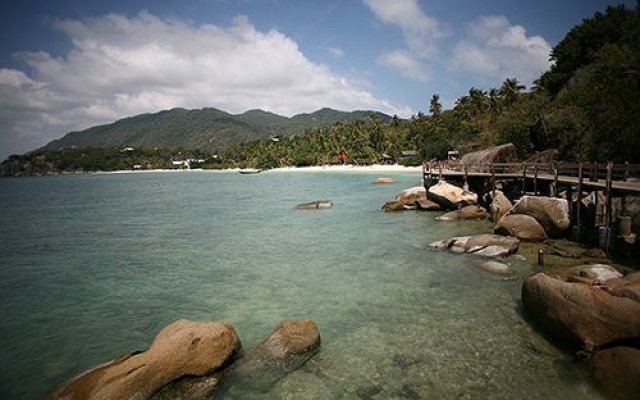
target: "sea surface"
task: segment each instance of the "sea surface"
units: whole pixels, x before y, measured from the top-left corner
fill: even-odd
[[[225,320],[234,324],[246,351],[262,341],[283,318],[311,318],[317,322],[322,338],[321,351],[301,368],[260,392],[231,384],[221,397],[230,399],[600,399],[590,384],[586,368],[534,331],[521,314],[520,290],[522,279],[533,272],[529,262],[511,256],[507,261],[516,272],[513,280],[495,276],[477,268],[476,258],[428,250],[427,243],[450,236],[488,232],[488,222],[438,222],[432,213],[412,211],[385,213],[379,207],[402,189],[420,184],[419,173],[391,174],[399,183],[390,185],[372,185],[379,174],[347,172],[269,171],[254,175],[194,171],[58,176],[0,180],[0,399],[37,399],[56,385],[92,367],[134,349],[146,349],[159,329],[179,318],[209,321]],[[332,199],[335,205],[329,210],[296,211],[294,205],[318,199]]]

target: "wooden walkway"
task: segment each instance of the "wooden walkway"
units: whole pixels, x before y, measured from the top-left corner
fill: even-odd
[[[431,182],[436,182],[441,179],[453,178],[466,181],[470,178],[485,178],[493,181],[506,180],[528,179],[534,181],[534,188],[538,183],[555,183],[554,187],[557,188],[561,185],[574,187],[580,190],[597,190],[610,191],[622,194],[640,194],[640,165],[634,164],[606,164],[584,163],[573,164],[565,163],[541,164],[511,163],[479,164],[457,164],[450,161],[438,161],[423,163],[423,170],[426,186]]]

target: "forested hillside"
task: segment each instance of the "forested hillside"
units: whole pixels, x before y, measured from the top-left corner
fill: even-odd
[[[530,89],[522,86],[516,77],[509,78],[496,88],[472,88],[456,101],[453,109],[443,110],[438,94],[425,94],[425,110],[406,120],[369,112],[344,113],[326,109],[289,118],[257,110],[234,116],[215,109],[191,110],[178,109],[130,118],[108,125],[70,134],[38,151],[22,156],[12,156],[12,165],[23,163],[33,166],[37,159],[57,170],[61,159],[76,158],[75,169],[87,170],[80,152],[75,152],[69,147],[98,147],[115,149],[119,146],[160,147],[174,150],[161,153],[176,159],[196,150],[207,168],[248,167],[268,168],[344,162],[364,164],[384,162],[420,163],[424,159],[445,158],[448,150],[464,152],[513,141],[522,157],[548,149],[556,149],[556,159],[568,161],[606,161],[640,163],[640,10],[617,6],[597,14],[571,29],[551,52],[553,66],[540,77]],[[121,155],[118,159],[90,165],[126,165]],[[152,167],[164,164],[154,161],[143,164]]]

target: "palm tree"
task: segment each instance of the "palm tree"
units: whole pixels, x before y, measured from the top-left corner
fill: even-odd
[[[440,102],[439,103],[440,98],[439,94],[433,94],[432,98],[430,100],[430,105],[429,110],[432,116],[436,117],[440,115],[442,110],[442,106]]]
[[[508,107],[515,103],[520,96],[521,91],[525,89],[525,86],[519,84],[516,78],[508,78],[503,82],[499,92],[503,98],[505,103]]]

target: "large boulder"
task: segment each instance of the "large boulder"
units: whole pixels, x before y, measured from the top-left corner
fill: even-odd
[[[435,219],[445,221],[450,221],[472,219],[483,219],[487,218],[487,211],[483,207],[474,205],[462,207],[460,210],[451,211],[440,216]]]
[[[522,301],[527,312],[546,332],[586,350],[590,350],[620,340],[640,338],[640,303],[629,298],[613,296],[606,291],[599,287],[575,282],[565,282],[542,273],[538,273],[524,281],[522,289]]]
[[[624,297],[634,300],[640,303],[640,272],[637,272],[630,274],[623,278],[618,278],[608,279],[604,282],[603,289],[613,296]]]
[[[429,247],[436,249],[447,249],[455,253],[468,253],[491,258],[495,257],[508,255],[517,251],[520,241],[516,238],[490,234],[483,234],[475,236],[455,237],[430,243]]]
[[[406,206],[415,206],[417,201],[426,200],[427,198],[427,192],[424,186],[418,186],[414,187],[408,188],[396,194],[395,200],[401,203]]]
[[[509,163],[517,161],[516,147],[511,142],[503,145],[492,147],[484,150],[468,153],[463,156],[458,163],[462,166],[466,166],[471,171],[484,171],[488,170],[488,165],[494,163]]]
[[[547,236],[544,228],[540,225],[536,219],[528,215],[522,214],[516,214],[512,215],[506,215],[502,217],[494,228],[494,232],[498,234],[516,237],[524,241],[536,242],[546,240]]]
[[[266,390],[287,374],[299,368],[315,354],[321,343],[320,335],[316,323],[311,320],[285,320],[279,324],[265,340],[234,365],[228,377],[230,385],[239,385],[245,388],[249,387],[254,390]]]
[[[438,183],[430,187],[427,195],[429,199],[437,203],[444,209],[451,210],[455,210],[460,207],[477,204],[478,198],[477,194],[463,189],[457,186],[448,183],[444,181],[439,181]]]
[[[593,374],[599,387],[606,393],[607,398],[619,400],[637,399],[640,395],[640,349],[623,346],[619,346],[600,351],[592,358],[591,363]]]
[[[506,197],[502,191],[496,189],[495,193],[495,197],[492,190],[489,194],[492,198],[491,197],[490,209],[493,222],[497,222],[505,215],[510,211],[513,205],[511,201]]]
[[[523,196],[513,207],[508,214],[523,214],[528,215],[536,219],[545,230],[548,235],[555,238],[560,237],[570,226],[570,220],[568,203],[566,199],[555,198],[550,197]]]
[[[166,385],[181,378],[196,376],[207,376],[219,372],[242,352],[240,341],[233,327],[227,323],[198,322],[182,319],[169,324],[158,333],[148,350],[140,353],[131,353],[99,366],[75,378],[52,391],[47,398],[68,400],[81,399],[148,399]],[[215,385],[220,380],[216,376]]]

